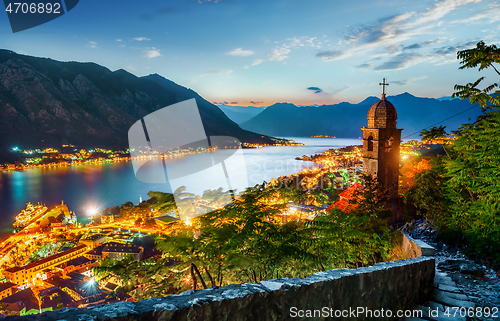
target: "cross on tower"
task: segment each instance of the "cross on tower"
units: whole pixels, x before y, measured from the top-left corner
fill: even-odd
[[[388,86],[389,84],[385,82],[386,78],[383,78],[383,82],[378,84],[382,86],[383,86],[383,92],[382,96],[385,97],[385,86]]]

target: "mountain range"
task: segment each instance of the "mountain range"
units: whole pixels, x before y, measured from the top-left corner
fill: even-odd
[[[217,105],[229,118],[238,124],[245,122],[256,116],[266,109],[266,107],[242,106],[234,106],[223,104],[219,104],[221,105]]]
[[[278,135],[282,137],[307,137],[317,135],[327,135],[345,138],[356,138],[362,136],[361,126],[367,126],[367,114],[370,107],[381,98],[371,96],[356,104],[346,102],[330,105],[300,107],[290,103],[277,103],[270,106],[257,115],[246,121],[239,123],[242,128],[268,135]],[[407,93],[386,97],[396,108],[398,117],[397,126],[403,129],[402,138],[411,135],[411,139],[418,139],[418,133],[423,129],[438,124],[445,125],[448,132],[457,129],[461,124],[473,122],[481,113],[481,107],[471,105],[468,100],[452,99],[440,99],[417,97]],[[447,119],[470,108],[472,108],[451,119]]]
[[[66,62],[23,55],[7,50],[0,50],[0,155],[13,146],[18,146],[24,149],[51,146],[57,147],[63,144],[74,144],[80,147],[102,147],[120,149],[128,147],[127,134],[131,125],[141,118],[156,110],[187,99],[195,98],[197,103],[207,136],[233,136],[244,142],[271,143],[271,138],[241,129],[236,123],[232,121],[216,106],[204,99],[194,91],[179,85],[156,74],[143,77],[138,77],[122,69],[113,71],[94,63]]]

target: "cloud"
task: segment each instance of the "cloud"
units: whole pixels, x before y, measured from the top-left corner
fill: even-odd
[[[323,90],[318,87],[309,87],[306,89],[311,90],[316,92],[314,93],[321,93]]]
[[[407,50],[418,49],[422,47],[422,45],[418,43],[408,46],[406,46],[402,49],[404,50]]]
[[[250,50],[243,50],[242,48],[238,48],[236,49],[231,51],[227,53],[228,55],[244,57],[249,56],[254,54],[254,52]]]
[[[343,40],[347,44],[389,44],[395,42],[390,40],[395,40],[397,41],[403,38],[406,38],[404,29],[407,29],[404,22],[413,16],[415,13],[404,13],[406,14],[397,15],[383,18],[378,20],[375,24],[371,25],[360,26],[346,35]]]
[[[250,103],[255,105],[256,104],[260,104],[264,102],[262,101],[250,101]]]
[[[352,88],[351,85],[348,84],[340,88],[336,89],[332,89],[327,92],[327,94],[332,95],[334,95],[340,93],[344,91]]]
[[[402,50],[408,50],[419,49],[424,47],[433,45],[433,44],[445,42],[443,38],[438,38],[436,39],[427,41],[419,43],[414,43],[414,44],[403,47]]]
[[[117,42],[122,42],[124,40],[120,39],[116,39]]]
[[[455,63],[457,59],[456,56],[457,51],[463,50],[469,48],[474,47],[477,41],[471,41],[463,44],[457,44],[453,46],[446,46],[434,49],[428,52],[422,53],[418,53],[414,51],[404,51],[401,53],[392,57],[389,60],[372,69],[377,71],[394,70],[404,69],[425,61],[433,62],[437,64]]]
[[[390,81],[390,84],[400,85],[400,86],[409,84],[415,81],[420,80],[427,78],[427,76],[422,76],[420,77],[416,77],[402,80],[394,81]]]
[[[216,4],[220,2],[222,0],[194,0],[191,2],[195,2],[201,4],[207,3],[211,3]]]
[[[421,56],[420,54],[414,53],[402,53],[393,57],[387,61],[376,67],[373,70],[379,71],[392,70],[404,69],[407,68],[415,63]]]
[[[140,41],[147,41],[151,40],[150,38],[142,37],[136,37],[138,38],[133,38],[133,40]]]
[[[244,69],[249,69],[250,67],[251,66],[255,66],[260,64],[264,62],[265,61],[261,59],[258,59],[254,60],[251,64],[251,65],[248,65],[244,66]]]
[[[437,27],[441,26],[443,22],[441,19],[453,11],[467,4],[481,0],[443,0],[436,1],[434,5],[426,11],[422,12],[409,12],[380,19],[372,24],[352,27],[338,44],[337,48],[333,48],[319,53],[315,56],[327,61],[343,59],[359,55],[365,56],[374,50],[384,48],[383,52],[371,55],[375,57],[382,56],[400,55],[402,49],[400,48],[401,44],[415,37],[420,37],[425,34],[432,34],[438,32]],[[386,66],[393,65],[405,66],[410,56],[407,55],[396,58],[390,58],[394,60]],[[431,41],[411,44],[406,46],[406,50],[412,50],[437,43],[433,40]],[[395,62],[398,58],[400,63]]]
[[[313,48],[320,49],[322,41],[318,41],[316,37],[308,37],[305,36],[301,37],[296,37],[288,38],[280,43],[282,44],[273,49],[271,53],[267,55],[268,61],[282,61],[288,58],[288,54],[293,50],[301,48]],[[276,41],[275,43],[279,43],[281,42]]]
[[[260,64],[265,61],[261,59],[257,59],[253,61],[251,65],[251,66],[255,66]]]
[[[433,56],[436,57],[441,57],[448,56],[452,55],[452,56],[456,57],[456,53],[461,50],[476,46],[477,41],[470,41],[466,43],[454,46],[449,46],[438,48],[433,51]]]
[[[344,54],[345,53],[339,50],[333,50],[331,51],[325,51],[317,53],[316,56],[324,60],[334,60],[343,56]]]
[[[370,63],[364,63],[362,64],[361,64],[357,66],[356,67],[356,68],[361,69],[368,69],[373,65]]]
[[[500,3],[490,3],[488,9],[484,11],[477,13],[472,16],[468,18],[457,20],[451,21],[450,24],[489,24],[494,23],[500,21]]]
[[[144,57],[149,58],[154,58],[160,56],[161,56],[160,51],[154,47],[151,47],[153,48],[143,51],[144,53]]]
[[[88,47],[93,48],[98,48],[98,44],[97,43],[93,41],[89,41]]]
[[[124,69],[135,71],[137,69],[133,66],[131,65],[127,65],[123,67],[125,68]]]
[[[281,48],[276,48],[272,50],[271,54],[268,54],[267,57],[269,61],[282,61],[287,58],[288,58],[287,54],[291,51],[290,49],[283,47]]]
[[[202,75],[230,75],[233,71],[234,70],[226,69],[216,69],[214,70],[210,70],[203,73]]]
[[[475,2],[480,2],[480,0],[446,0],[438,2],[433,8],[422,14],[420,16],[414,23],[415,25],[419,25],[438,20],[442,18],[451,12],[457,9],[462,6]]]
[[[232,105],[235,105],[239,103],[234,101],[229,103]]]

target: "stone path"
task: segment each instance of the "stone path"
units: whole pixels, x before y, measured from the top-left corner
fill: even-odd
[[[430,320],[450,320],[465,321],[471,319],[471,318],[466,317],[468,308],[475,308],[475,304],[469,300],[467,296],[457,287],[455,283],[447,274],[436,269],[433,292],[429,301],[422,305],[418,305],[413,309],[422,311],[421,317],[412,317],[401,319],[411,321]],[[459,308],[463,308],[460,312]],[[461,311],[463,315],[459,315]]]

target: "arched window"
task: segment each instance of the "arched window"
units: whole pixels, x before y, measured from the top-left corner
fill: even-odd
[[[392,151],[393,143],[393,139],[391,136],[385,143],[385,152],[390,152]]]
[[[370,135],[368,138],[368,139],[367,146],[368,144],[367,149],[369,151],[373,151],[373,136]]]

